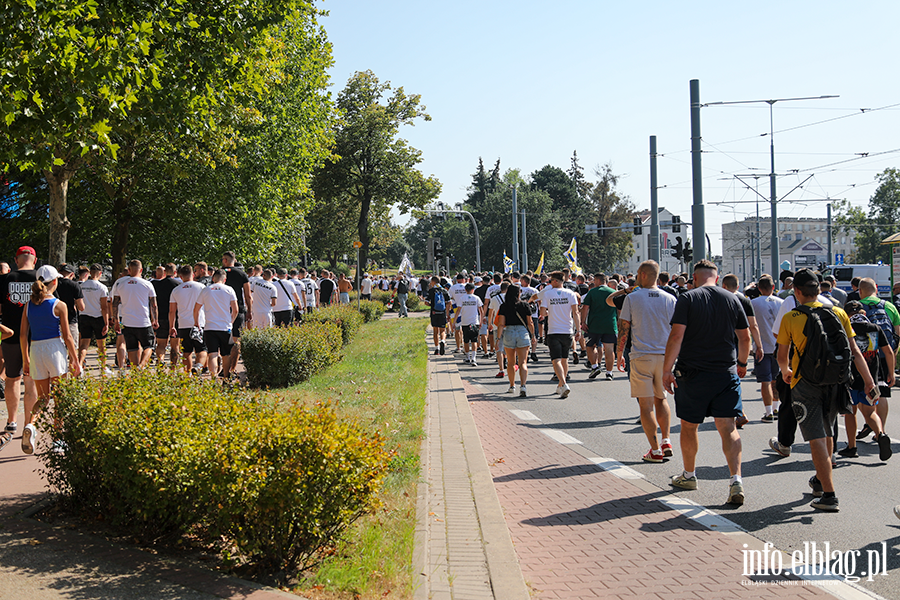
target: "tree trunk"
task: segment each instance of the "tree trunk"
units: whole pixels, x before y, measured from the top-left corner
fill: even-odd
[[[338,251],[334,251],[329,254],[329,255],[328,259],[332,270],[336,269],[338,258]]]
[[[69,181],[79,166],[80,161],[71,161],[63,165],[56,165],[43,173],[49,189],[50,197],[49,211],[50,229],[49,250],[47,260],[49,264],[56,266],[66,261],[67,232],[72,225],[67,218],[67,193]]]
[[[364,192],[361,203],[358,227],[359,239],[362,245],[360,249],[358,269],[362,273],[366,272],[367,268],[368,254],[370,242],[369,227],[369,215],[372,199],[370,192]]]
[[[116,280],[121,272],[125,270],[130,229],[132,218],[130,207],[130,203],[136,183],[136,178],[125,178],[117,188],[103,180],[103,186],[113,205],[112,213],[115,221],[112,248],[112,281]]]

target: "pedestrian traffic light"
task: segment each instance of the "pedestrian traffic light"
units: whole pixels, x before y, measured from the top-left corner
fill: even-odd
[[[689,239],[687,242],[685,242],[683,253],[683,258],[685,263],[691,263],[693,258],[693,250],[691,246]]]
[[[642,231],[642,219],[639,217],[634,217],[633,219],[634,231],[634,235],[641,235]]]
[[[440,239],[438,237],[434,242],[434,246],[433,255],[436,262],[442,260],[443,256]]]
[[[676,243],[672,247],[672,257],[680,261],[682,260],[684,250],[682,237],[676,235]]]
[[[679,233],[681,230],[681,220],[679,216],[673,215],[672,220],[672,231],[675,233]]]

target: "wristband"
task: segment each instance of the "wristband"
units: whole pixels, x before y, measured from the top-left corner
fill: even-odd
[[[737,361],[737,366],[740,368],[746,368],[748,365],[749,364],[745,362],[743,363],[739,361]]]

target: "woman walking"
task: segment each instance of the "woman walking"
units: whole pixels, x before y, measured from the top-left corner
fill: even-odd
[[[27,454],[33,454],[37,436],[34,422],[38,413],[49,400],[51,387],[59,377],[67,373],[69,365],[75,376],[80,375],[81,369],[73,337],[68,326],[61,327],[60,323],[67,323],[67,306],[53,296],[60,276],[54,266],[46,265],[36,271],[37,280],[32,285],[32,295],[23,314],[20,339],[23,358],[23,372],[34,380],[37,390],[37,402],[30,406],[26,403],[25,426],[22,437],[22,451]],[[29,331],[31,344],[29,353]]]
[[[513,366],[517,364],[521,385],[519,397],[527,397],[527,356],[534,333],[534,327],[531,315],[531,309],[526,303],[520,300],[520,287],[516,285],[509,285],[504,300],[497,311],[498,327],[498,336],[502,339],[507,359],[507,370],[510,386],[507,393],[515,393],[515,370]]]

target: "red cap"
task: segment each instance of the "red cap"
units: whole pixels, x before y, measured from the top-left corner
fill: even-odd
[[[17,250],[16,255],[16,259],[21,255],[25,254],[29,254],[35,256],[36,256],[36,252],[32,247],[28,246],[22,246]]]

